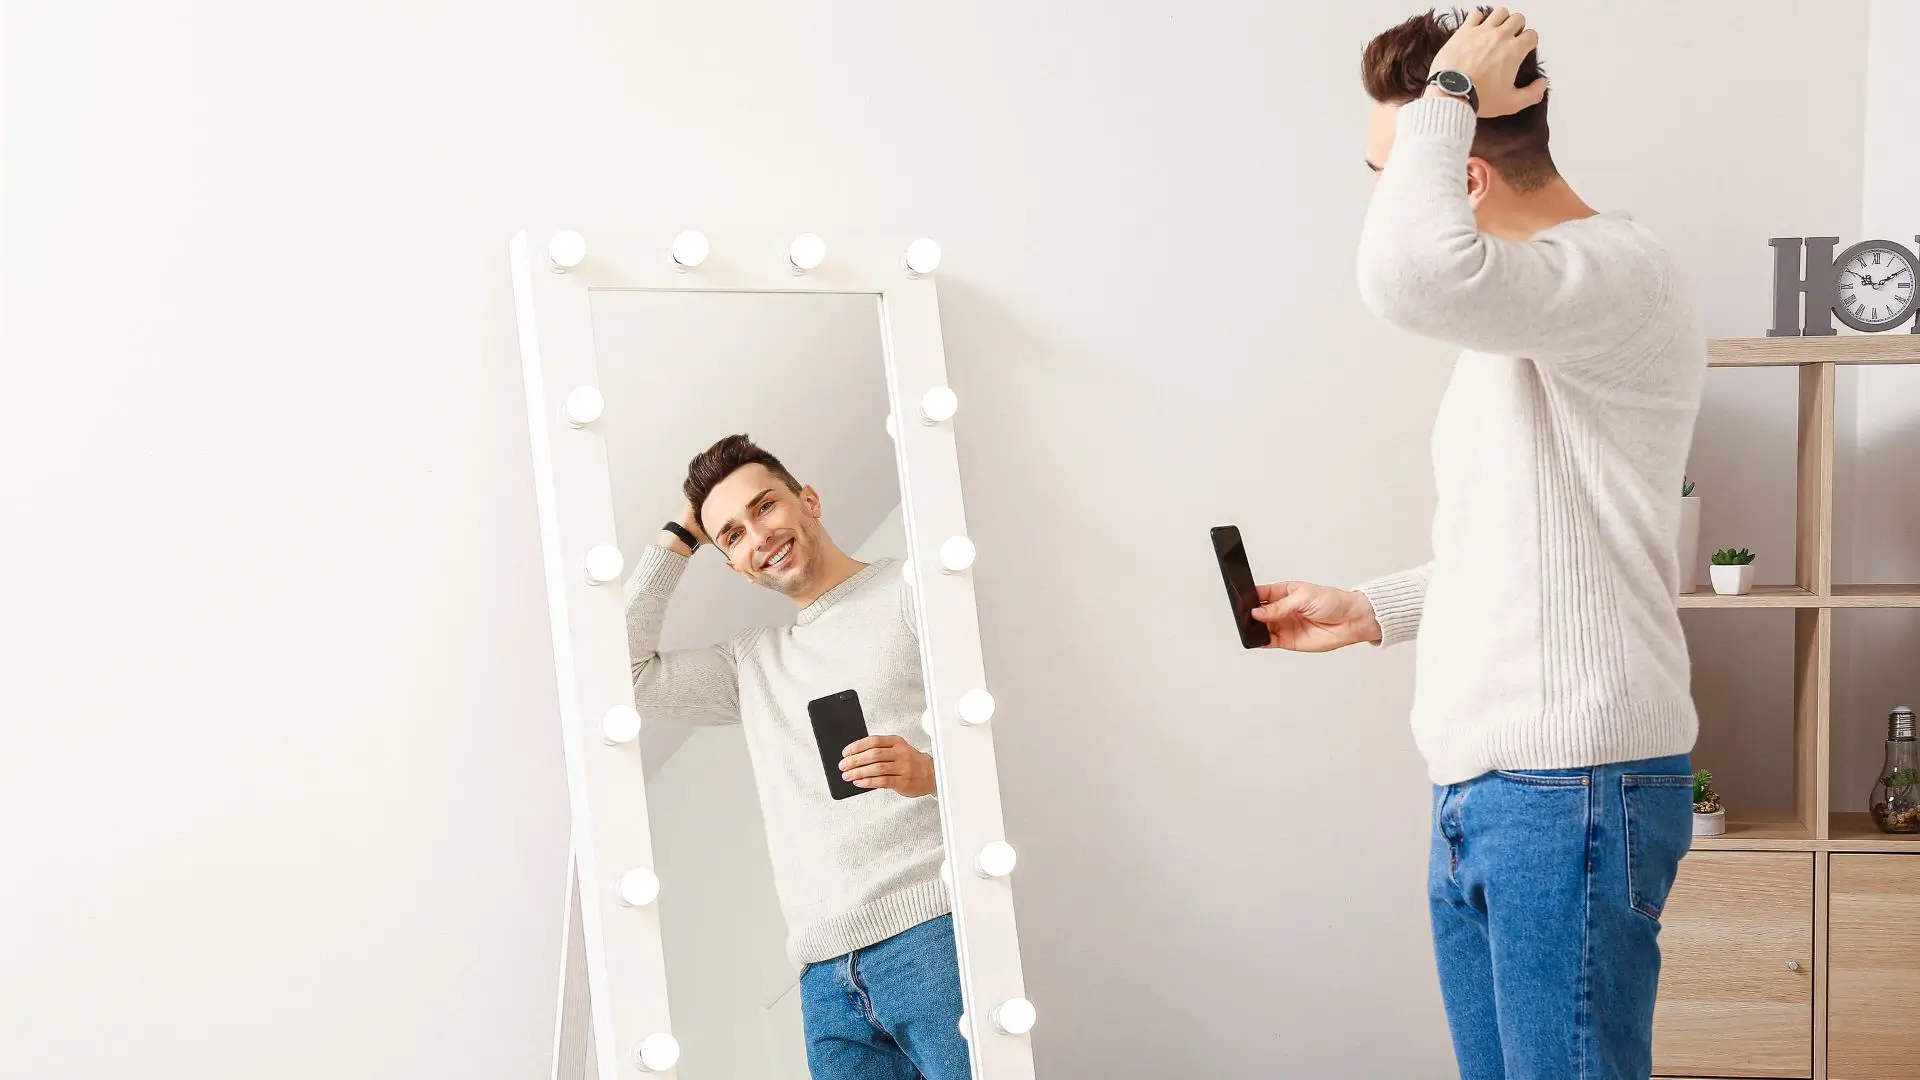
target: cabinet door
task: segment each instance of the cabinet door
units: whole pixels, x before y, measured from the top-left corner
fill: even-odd
[[[1830,864],[1828,1006],[1828,1067],[1832,1080],[1901,1080],[1920,1077],[1920,927],[1920,858],[1904,854],[1835,854]]]
[[[1694,852],[1685,858],[1661,922],[1662,968],[1654,1028],[1655,1074],[1665,1076],[1806,1078],[1812,1075],[1814,856],[1808,852]]]

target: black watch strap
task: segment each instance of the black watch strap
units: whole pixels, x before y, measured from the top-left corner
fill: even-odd
[[[698,539],[686,528],[676,521],[668,521],[663,528],[677,537],[692,551],[697,550],[700,545]]]

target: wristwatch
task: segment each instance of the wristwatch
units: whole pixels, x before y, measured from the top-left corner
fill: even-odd
[[[1447,94],[1461,98],[1466,101],[1477,116],[1478,108],[1478,94],[1470,78],[1462,72],[1451,70],[1440,70],[1432,73],[1427,81],[1428,85],[1436,86]]]
[[[700,545],[698,539],[687,529],[676,521],[669,521],[663,526],[664,530],[673,534],[687,546],[690,552],[696,551]]]

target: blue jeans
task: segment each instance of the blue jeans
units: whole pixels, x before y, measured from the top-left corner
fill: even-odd
[[[1685,755],[1581,769],[1491,773],[1462,784],[1437,789],[1429,873],[1430,911],[1442,991],[1462,1080],[1645,1080],[1651,1073],[1652,1021],[1660,966],[1659,917],[1692,836],[1690,760]]]
[[[876,944],[841,957],[806,966],[799,981],[810,1072],[817,1080],[967,1080],[971,1075],[969,1052],[958,1027],[963,1007],[951,915],[944,915]]]

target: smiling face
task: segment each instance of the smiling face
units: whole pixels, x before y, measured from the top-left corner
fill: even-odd
[[[810,486],[794,491],[784,477],[756,462],[737,469],[715,485],[700,508],[701,525],[732,568],[750,581],[789,596],[808,592],[814,576],[822,569],[820,556],[826,546],[819,496]]]

